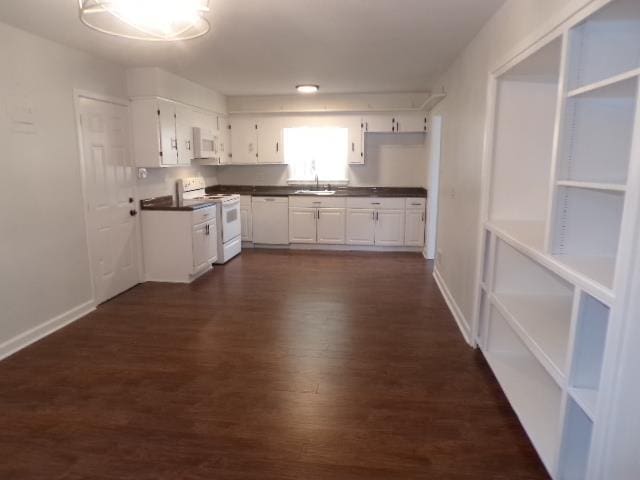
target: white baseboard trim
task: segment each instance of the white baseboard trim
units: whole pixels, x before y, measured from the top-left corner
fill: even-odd
[[[337,245],[325,244],[300,244],[274,245],[247,243],[243,242],[242,248],[251,249],[251,248],[260,249],[298,250],[315,251],[331,251],[364,252],[398,252],[419,253],[423,252],[421,247],[392,247],[370,246],[347,245],[341,244]]]
[[[22,349],[62,328],[86,315],[96,309],[95,302],[92,300],[71,309],[47,321],[0,344],[0,361],[12,355]]]
[[[437,268],[433,271],[433,276],[457,324],[465,340],[470,346],[474,346],[474,344],[471,340],[471,333],[468,325],[469,325],[450,292]]]

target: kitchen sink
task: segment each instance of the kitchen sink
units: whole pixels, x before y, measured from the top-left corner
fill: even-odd
[[[295,191],[295,194],[300,195],[309,195],[328,196],[333,195],[337,192],[334,190],[297,190],[299,191]]]

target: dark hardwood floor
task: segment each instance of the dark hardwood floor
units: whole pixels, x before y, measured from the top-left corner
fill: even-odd
[[[142,284],[100,307],[94,313],[0,363],[0,480],[42,479],[127,479],[136,480],[243,479],[344,479],[533,480],[549,478],[480,354],[467,347],[432,279],[430,268],[417,254],[292,253],[284,251],[244,251],[242,256],[189,285]]]

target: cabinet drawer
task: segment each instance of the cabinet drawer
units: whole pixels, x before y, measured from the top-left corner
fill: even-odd
[[[364,209],[405,209],[405,198],[373,197],[349,197],[347,200],[347,208]]]
[[[426,204],[426,199],[424,198],[406,198],[406,209],[424,209]]]
[[[305,196],[290,196],[290,207],[313,208],[346,208],[346,197],[327,197]]]
[[[216,215],[216,205],[211,207],[205,208],[194,211],[192,215],[192,225],[197,225],[203,223],[212,219],[215,219]]]

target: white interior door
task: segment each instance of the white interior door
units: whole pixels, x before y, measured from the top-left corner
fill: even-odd
[[[137,228],[137,208],[134,195],[135,181],[133,161],[130,154],[129,137],[128,107],[82,96],[78,100],[80,120],[80,131],[87,213],[87,223],[91,264],[94,281],[96,302],[100,304],[139,283]]]

